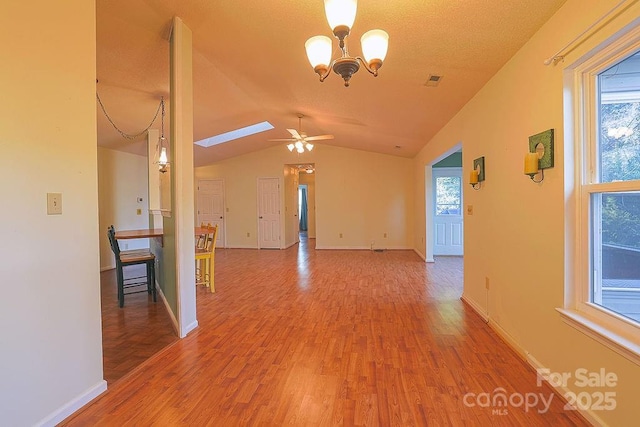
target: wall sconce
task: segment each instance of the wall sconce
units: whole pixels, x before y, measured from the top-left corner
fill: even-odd
[[[470,179],[469,183],[470,183],[473,189],[478,190],[480,189],[480,182],[485,181],[485,175],[484,156],[473,160],[473,169],[470,174]]]
[[[539,183],[544,180],[544,169],[554,167],[554,129],[550,129],[540,133],[529,137],[529,152],[525,154],[524,165],[524,173],[530,177],[532,181]],[[534,178],[539,175],[538,179]]]

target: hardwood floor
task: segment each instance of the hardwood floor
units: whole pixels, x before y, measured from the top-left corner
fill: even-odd
[[[122,309],[118,305],[115,269],[101,272],[101,288],[103,348],[103,373],[109,387],[116,381],[132,371],[148,359],[171,343],[178,340],[169,316],[163,303],[158,299],[158,303],[153,303],[151,296],[146,293],[140,293],[125,296],[125,304]],[[144,265],[125,267],[125,277],[138,276],[144,276],[146,272]]]
[[[138,370],[118,382],[86,409],[65,423],[71,426],[117,425],[302,426],[471,426],[548,426],[589,425],[574,412],[563,410],[563,401],[546,386],[537,387],[535,371],[523,361],[470,309],[461,302],[462,259],[442,256],[435,264],[426,264],[412,251],[307,251],[305,242],[285,250],[216,250],[215,295],[200,287],[197,297],[199,327],[187,337],[161,351]],[[552,401],[547,411],[542,402],[526,409],[519,398],[536,395]],[[504,406],[485,406],[487,395],[492,400],[501,392],[513,402]]]

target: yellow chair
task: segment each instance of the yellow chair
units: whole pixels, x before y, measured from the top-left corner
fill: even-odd
[[[215,292],[214,281],[214,257],[218,226],[207,226],[207,233],[198,238],[195,250],[196,274],[196,285],[203,285],[210,287],[211,293]]]

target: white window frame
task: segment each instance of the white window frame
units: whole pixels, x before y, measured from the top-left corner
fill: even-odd
[[[640,49],[640,26],[614,36],[609,44],[598,47],[565,70],[565,95],[569,95],[565,103],[565,135],[568,145],[573,138],[573,153],[567,149],[567,191],[575,201],[574,206],[569,206],[565,223],[567,228],[567,256],[564,307],[558,309],[564,321],[640,366],[640,324],[594,303],[590,302],[590,289],[594,272],[592,258],[591,195],[605,192],[640,191],[640,180],[604,183],[598,183],[597,133],[598,129],[598,74],[625,59]],[[573,157],[575,170],[568,164]],[[569,176],[573,169],[575,175]]]

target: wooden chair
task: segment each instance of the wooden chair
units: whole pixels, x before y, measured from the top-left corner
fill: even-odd
[[[119,306],[124,307],[124,296],[128,294],[147,292],[153,296],[153,302],[157,301],[155,282],[155,255],[146,249],[125,251],[120,251],[119,245],[115,235],[115,230],[112,224],[108,229],[108,235],[112,251],[115,255]],[[124,267],[145,264],[146,266],[146,280],[142,280],[145,276],[124,278]],[[138,289],[146,284],[146,289],[140,290],[130,290],[133,289]],[[125,292],[126,288],[130,291]]]
[[[214,261],[215,247],[217,236],[218,226],[210,226],[207,227],[207,233],[198,238],[195,250],[196,274],[196,285],[204,285],[210,288],[211,293],[215,292],[214,279]]]

